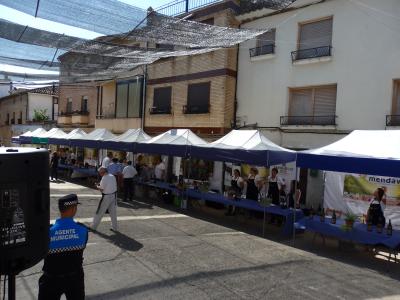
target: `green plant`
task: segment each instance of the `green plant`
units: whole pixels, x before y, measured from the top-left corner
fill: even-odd
[[[34,114],[33,119],[40,122],[42,121],[46,121],[50,118],[49,117],[47,114],[47,109],[34,109]]]
[[[350,212],[346,212],[344,216],[344,220],[350,222],[355,222],[357,220],[358,216]]]

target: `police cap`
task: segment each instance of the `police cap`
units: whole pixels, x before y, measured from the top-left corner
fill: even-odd
[[[76,194],[70,194],[59,198],[58,202],[59,210],[62,211],[66,210],[67,209],[72,206],[74,206],[80,204],[78,201],[78,198]]]

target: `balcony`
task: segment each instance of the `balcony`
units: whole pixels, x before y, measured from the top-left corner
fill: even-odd
[[[171,114],[171,107],[152,107],[149,109],[149,113],[153,115],[160,114]]]
[[[209,105],[193,105],[187,106],[189,105],[184,105],[183,108],[183,114],[204,114],[209,113]]]
[[[400,126],[400,115],[386,115],[386,126]]]
[[[66,126],[70,126],[72,123],[72,113],[70,112],[65,112],[67,113],[61,112],[60,112],[57,119],[57,124],[59,125]]]
[[[84,111],[74,111],[71,116],[71,123],[74,125],[88,125],[89,123],[89,112],[86,110],[82,110]]]
[[[335,126],[336,124],[336,116],[334,115],[326,115],[324,116],[281,116],[280,119],[280,125],[282,126],[299,125],[320,125],[324,126],[331,125]]]
[[[101,118],[97,117],[95,121],[95,128],[105,128],[110,130],[114,132],[125,132],[127,128],[141,128],[141,118]]]
[[[269,45],[265,45],[263,46],[250,49],[249,48],[250,58],[260,56],[262,55],[273,54],[275,53],[275,45],[273,44]]]
[[[324,46],[322,47],[312,48],[308,49],[304,49],[291,52],[292,63],[299,60],[310,59],[314,58],[327,57],[331,56],[332,48],[332,46]]]

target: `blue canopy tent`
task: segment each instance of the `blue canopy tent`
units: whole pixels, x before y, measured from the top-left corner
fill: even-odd
[[[29,131],[21,135],[20,134],[19,141],[22,144],[32,144],[32,138],[38,136],[47,132],[45,129],[41,128],[37,128],[37,129],[31,132]]]
[[[136,144],[135,152],[155,154],[175,156],[182,157],[188,157],[189,151],[189,146],[200,145],[205,145],[208,143],[196,135],[189,129],[172,129],[151,139],[146,141],[140,142]]]
[[[283,148],[275,144],[268,139],[258,130],[232,130],[231,132],[218,140],[206,145],[195,145],[190,147],[190,156],[210,160],[230,162],[239,164],[244,163],[248,163],[261,166],[267,166],[289,162],[296,160],[296,152],[294,151]]]
[[[32,143],[37,144],[50,144],[48,140],[52,137],[59,137],[57,138],[65,137],[67,134],[62,130],[58,128],[53,128],[47,132],[41,133],[37,135],[32,136]]]
[[[376,175],[396,177],[400,177],[400,130],[355,130],[347,136],[336,142],[321,148],[298,152],[297,157],[297,165],[301,167],[330,171]]]
[[[70,144],[71,146],[80,147],[95,148],[99,149],[100,148],[104,149],[104,141],[115,137],[116,136],[109,131],[109,130],[102,128],[98,128],[91,132],[86,135],[76,137],[72,137],[68,140],[70,140]]]
[[[145,133],[142,129],[129,129],[124,133],[118,136],[105,140],[102,144],[104,149],[114,150],[119,151],[134,152],[134,150],[136,143],[146,141],[151,139],[151,137]]]
[[[54,135],[53,135],[47,139],[49,144],[58,145],[70,145],[70,140],[75,138],[80,138],[86,135],[86,132],[79,128],[77,128],[68,133],[63,133],[65,134],[60,136]]]

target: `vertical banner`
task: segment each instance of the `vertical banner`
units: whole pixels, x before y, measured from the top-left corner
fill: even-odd
[[[344,212],[348,211],[358,215],[366,215],[371,200],[376,189],[380,187],[385,190],[385,194],[384,198],[385,208],[384,214],[387,222],[391,220],[393,226],[400,228],[400,178],[378,176],[358,174],[344,174],[332,172],[326,172],[326,176],[324,202],[324,207],[327,208],[336,209]]]

